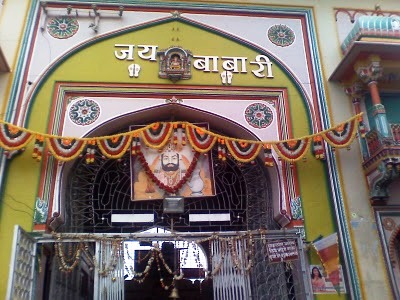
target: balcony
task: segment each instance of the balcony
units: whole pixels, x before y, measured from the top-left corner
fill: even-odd
[[[370,199],[372,203],[381,205],[383,203],[388,199],[388,192],[387,188],[394,179],[400,177],[400,124],[389,124],[392,132],[392,137],[384,137],[376,130],[372,130],[367,133],[365,137],[365,141],[367,153],[364,157],[363,168],[369,184],[370,190]]]
[[[355,22],[354,26],[344,40],[341,46],[342,52],[344,56],[338,66],[330,77],[331,81],[345,82],[351,80],[354,74],[354,66],[357,61],[363,60],[372,54],[379,56],[382,61],[387,61],[400,60],[400,18],[395,16],[360,16]],[[389,74],[388,69],[385,73]]]
[[[373,16],[362,16],[357,19],[353,28],[342,43],[341,47],[344,55],[348,52],[356,41],[362,41],[369,40],[369,38],[385,38],[388,43],[392,39],[400,38],[400,19],[397,17]]]
[[[376,163],[377,161],[381,161],[389,159],[399,159],[400,163],[400,124],[389,124],[392,132],[392,137],[384,137],[375,129],[370,131],[366,134],[365,138],[367,149],[367,154],[364,158],[364,162],[363,165],[365,169],[368,169],[371,165]]]
[[[373,129],[366,134],[365,138],[360,141],[362,146],[363,160],[362,164],[369,187],[371,204],[383,204],[389,197],[388,187],[395,179],[400,177],[400,124],[388,124],[387,117],[379,95],[385,92],[397,92],[400,85],[400,38],[400,17],[392,14],[375,11],[373,15],[360,16],[356,19],[353,27],[344,38],[341,47],[343,57],[329,79],[343,84],[352,100],[357,114],[364,110],[366,105],[364,97],[365,93],[374,94],[374,109],[373,116],[375,124],[380,131]],[[392,120],[397,122],[397,117]]]

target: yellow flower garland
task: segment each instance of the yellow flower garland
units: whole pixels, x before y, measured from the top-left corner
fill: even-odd
[[[189,127],[207,134],[215,139],[207,149],[208,150],[212,148],[217,140],[232,141],[242,144],[255,144],[259,145],[257,154],[248,159],[242,159],[236,156],[229,146],[229,143],[225,143],[233,157],[240,162],[249,162],[255,159],[263,145],[268,144],[272,145],[277,154],[284,160],[290,162],[295,162],[302,159],[311,146],[312,139],[321,137],[331,146],[337,148],[344,148],[349,146],[356,136],[359,123],[362,113],[360,113],[346,121],[329,129],[307,136],[303,136],[301,139],[309,139],[306,150],[302,155],[294,159],[289,159],[280,151],[275,144],[285,142],[292,143],[300,139],[291,139],[279,141],[259,141],[239,139],[220,135],[188,122],[169,122],[171,125],[166,136],[170,137],[174,127],[182,126],[184,130],[186,129],[187,137],[190,143],[195,150],[202,153],[206,152],[206,150],[199,149],[194,143],[187,131]],[[143,136],[144,131],[162,123],[159,122],[155,123],[124,133],[107,136],[81,138],[73,137],[65,137],[37,132],[0,120],[0,124],[5,124],[14,130],[18,130],[32,134],[32,137],[28,138],[27,141],[17,147],[13,147],[12,149],[0,141],[0,147],[6,150],[18,150],[23,148],[32,140],[34,136],[40,136],[44,138],[49,145],[49,139],[55,138],[59,139],[83,141],[85,146],[89,141],[95,141],[102,154],[108,158],[115,159],[122,157],[130,145],[132,137]],[[341,127],[343,127],[346,123],[355,121],[353,131],[350,138],[346,143],[341,145],[336,144],[326,137],[326,133]],[[106,139],[116,139],[122,136],[129,136],[129,142],[124,146],[123,151],[116,155],[109,155],[101,145],[99,141]],[[82,154],[82,149],[76,154],[68,158],[57,155],[52,147],[49,147],[51,154],[57,159],[61,161],[68,161],[73,159]],[[155,145],[142,138],[146,146],[156,149],[163,148],[169,139],[165,138],[160,144]]]

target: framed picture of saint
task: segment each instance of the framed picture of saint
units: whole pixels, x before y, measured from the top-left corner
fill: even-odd
[[[215,189],[211,159],[211,155],[207,155],[201,154],[195,151],[185,137],[185,128],[179,128],[170,138],[163,147],[158,149],[150,147],[139,137],[140,150],[137,155],[131,156],[131,179],[132,201],[163,199],[165,195],[179,195],[187,198],[192,197],[205,197],[215,195]],[[201,124],[202,128],[207,124]],[[137,129],[137,127],[132,127],[132,129]]]

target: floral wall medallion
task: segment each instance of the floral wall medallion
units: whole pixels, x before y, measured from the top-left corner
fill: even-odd
[[[274,44],[278,46],[285,47],[289,46],[293,43],[295,39],[295,35],[292,29],[285,25],[281,24],[277,25],[273,25],[273,26],[269,28],[267,35],[270,41]]]
[[[79,24],[76,18],[65,16],[60,16],[58,17],[52,18],[48,21],[47,26],[47,30],[50,35],[55,38],[60,39],[66,39],[71,37],[76,34],[79,28]]]
[[[384,228],[385,229],[389,231],[391,231],[396,227],[396,223],[393,218],[387,217],[382,220],[382,224]]]
[[[78,125],[82,125],[83,126],[91,124],[97,120],[100,114],[100,107],[97,102],[93,100],[84,98],[86,99],[81,99],[72,104],[69,110],[69,117],[72,122]]]
[[[272,122],[273,120],[273,113],[271,109],[266,105],[262,103],[253,103],[246,108],[245,113],[245,118],[248,124],[253,127],[256,128],[260,129],[268,127]]]

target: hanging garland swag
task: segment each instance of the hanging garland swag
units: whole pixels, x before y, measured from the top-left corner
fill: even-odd
[[[117,264],[119,258],[133,260],[135,259],[128,252],[123,250],[124,241],[131,241],[133,236],[118,239],[105,237],[97,237],[90,234],[77,236],[73,234],[57,233],[53,232],[52,235],[55,240],[54,246],[59,265],[59,271],[66,273],[71,273],[80,262],[84,255],[87,259],[91,268],[96,268],[101,276],[106,277],[114,274]],[[221,270],[223,262],[227,256],[231,256],[235,270],[248,272],[254,267],[255,243],[256,238],[262,240],[262,247],[267,247],[268,241],[266,237],[267,229],[257,229],[259,230],[248,231],[244,233],[239,233],[235,236],[225,237],[216,232],[209,236],[198,239],[191,239],[192,244],[196,245],[198,250],[199,244],[208,243],[209,247],[209,251],[207,277],[212,277],[218,274]],[[143,272],[135,272],[133,268],[127,268],[127,264],[124,263],[126,272],[134,275],[133,280],[139,283],[143,283],[148,276],[155,262],[159,273],[161,270],[161,266],[166,270],[168,274],[173,275],[171,286],[166,285],[160,272],[160,283],[163,288],[169,289],[176,283],[174,282],[185,278],[179,265],[175,271],[167,263],[159,247],[158,243],[154,243],[152,248],[143,258],[139,258],[135,260],[140,263],[147,260],[147,264]],[[106,257],[103,250],[101,259],[102,263],[98,262],[96,257],[92,252],[87,242],[82,241],[88,239],[95,240],[100,242],[103,248],[109,246],[112,254]],[[221,249],[221,256],[213,268],[212,264],[212,255],[211,242],[219,242]],[[66,240],[76,240],[68,243],[68,246],[64,246]],[[243,252],[239,251],[239,245],[243,245]],[[200,262],[199,251],[197,254],[197,261]],[[128,250],[126,243],[124,248]],[[178,238],[176,239],[182,241],[182,239]]]
[[[182,129],[182,141],[186,135],[193,149],[199,153],[208,153],[218,141],[219,159],[225,160],[227,151],[237,161],[244,163],[252,162],[263,148],[266,166],[271,166],[270,151],[272,147],[281,159],[290,163],[296,162],[304,157],[313,143],[313,153],[317,159],[324,159],[322,141],[323,139],[333,148],[344,148],[349,146],[356,136],[358,128],[362,121],[362,113],[353,117],[347,121],[337,126],[318,133],[300,138],[281,141],[258,141],[238,139],[220,135],[188,122],[159,122],[124,133],[108,136],[84,138],[65,137],[35,132],[0,120],[0,147],[7,151],[23,150],[31,140],[36,139],[32,156],[40,162],[45,144],[51,153],[57,160],[66,162],[72,160],[81,155],[86,154],[86,163],[92,163],[94,159],[94,149],[97,147],[103,156],[110,159],[117,159],[122,157],[131,145],[133,155],[140,154],[140,139],[148,147],[155,149],[162,149],[173,136],[175,143],[177,127]]]

